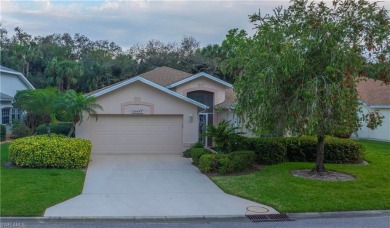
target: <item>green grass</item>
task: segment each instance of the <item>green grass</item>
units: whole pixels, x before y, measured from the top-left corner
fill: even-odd
[[[75,196],[81,193],[84,181],[85,174],[82,170],[50,169],[38,169],[16,168],[4,168],[2,164],[8,160],[8,144],[0,144],[1,154],[0,183],[0,190],[1,194],[0,199],[0,208],[1,216],[43,216],[45,209]]]
[[[282,212],[310,212],[359,210],[390,209],[390,143],[369,141],[357,141],[366,147],[366,151],[365,160],[369,162],[369,165],[358,165],[326,164],[326,169],[341,172],[353,175],[358,179],[344,182],[340,181],[332,181],[310,180],[292,176],[289,171],[300,169],[309,169],[313,167],[314,163],[304,163],[292,162],[269,166],[261,170],[248,175],[238,176],[222,176],[212,177],[213,181],[226,192],[235,195],[251,200],[271,206]]]

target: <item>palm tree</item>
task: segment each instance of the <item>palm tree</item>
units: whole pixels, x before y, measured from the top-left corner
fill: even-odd
[[[70,112],[73,117],[73,124],[68,136],[69,137],[74,133],[75,127],[78,122],[80,125],[83,120],[84,114],[88,114],[88,116],[95,114],[96,114],[96,109],[98,109],[103,110],[103,109],[99,104],[95,103],[96,99],[95,97],[89,96],[85,96],[81,93],[77,93],[73,90],[68,90],[64,96],[64,98],[62,102],[64,107],[65,107],[66,112]]]
[[[47,133],[50,138],[51,130],[50,126],[51,120],[51,116],[57,111],[56,105],[59,98],[59,94],[57,88],[47,88],[43,89],[32,90],[25,94],[24,95],[24,100],[21,105],[21,108],[36,115],[41,115],[47,128]]]

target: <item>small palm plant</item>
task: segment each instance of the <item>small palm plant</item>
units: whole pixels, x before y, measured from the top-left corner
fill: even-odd
[[[24,110],[42,116],[47,129],[47,133],[50,138],[51,131],[50,124],[52,119],[51,116],[57,111],[56,104],[59,98],[59,91],[55,88],[47,88],[45,89],[30,90],[23,94],[23,102],[21,102],[20,107]]]
[[[99,110],[103,110],[103,108],[98,104],[94,102],[96,102],[96,98],[91,96],[85,96],[81,93],[77,93],[73,90],[68,90],[65,94],[61,103],[60,106],[64,107],[67,113],[68,112],[73,117],[72,120],[73,125],[67,137],[71,137],[75,129],[77,123],[81,124],[83,120],[84,116],[84,114],[88,114],[88,116],[92,115],[97,114],[96,110],[99,109]]]
[[[211,137],[217,148],[225,152],[227,151],[227,148],[229,144],[229,140],[230,140],[232,135],[236,134],[240,134],[235,131],[239,128],[233,126],[230,122],[231,121],[223,120],[216,125],[211,125],[207,126],[207,130],[205,134],[204,135],[208,137]]]

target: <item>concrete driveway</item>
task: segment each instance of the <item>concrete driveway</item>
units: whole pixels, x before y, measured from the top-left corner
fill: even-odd
[[[175,154],[135,154],[131,155],[93,155],[89,164],[82,194],[76,197],[49,208],[45,212],[45,217],[169,217],[222,217],[229,216],[240,217],[252,211],[259,211],[266,213],[278,213],[273,209],[269,207],[230,195],[226,194],[195,167],[191,164],[191,160]]]

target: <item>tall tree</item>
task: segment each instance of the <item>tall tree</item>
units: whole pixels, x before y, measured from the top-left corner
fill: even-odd
[[[226,42],[232,43],[232,54],[225,63],[225,70],[239,72],[234,87],[237,97],[237,111],[246,121],[249,128],[256,133],[271,132],[277,129],[286,129],[293,134],[312,134],[317,136],[317,160],[312,172],[322,172],[326,170],[324,164],[324,150],[325,136],[337,132],[349,122],[348,128],[352,129],[357,123],[357,100],[356,83],[361,77],[366,75],[366,66],[372,64],[388,66],[390,51],[389,45],[390,37],[389,12],[375,4],[364,0],[355,1],[349,0],[336,0],[329,4],[322,2],[316,3],[305,0],[293,0],[288,8],[284,10],[280,7],[275,9],[273,15],[254,14],[250,18],[255,25],[256,34],[249,38],[245,33],[236,31],[228,35]],[[388,82],[390,78],[390,72],[381,70],[374,76]]]

